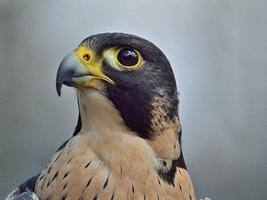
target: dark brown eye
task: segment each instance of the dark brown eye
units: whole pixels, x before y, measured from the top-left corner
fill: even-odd
[[[85,54],[84,56],[83,54],[83,58],[85,61],[89,61],[90,59],[90,55],[89,54]]]
[[[139,56],[137,52],[134,50],[130,48],[124,48],[120,50],[117,56],[118,61],[123,65],[126,66],[133,66],[137,64],[139,60]]]

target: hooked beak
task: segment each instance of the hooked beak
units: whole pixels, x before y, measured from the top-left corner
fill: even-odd
[[[70,87],[89,87],[91,86],[90,82],[95,79],[99,79],[104,80],[112,84],[115,84],[110,78],[103,74],[103,73],[100,66],[96,64],[83,64],[80,60],[75,52],[72,52],[67,55],[64,58],[60,64],[60,65],[57,72],[56,83],[56,87],[58,95],[59,97],[61,94],[61,89],[63,84]]]

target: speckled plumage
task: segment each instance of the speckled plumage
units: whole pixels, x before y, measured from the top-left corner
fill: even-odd
[[[134,71],[121,72],[109,66],[105,60],[101,60],[101,65],[105,74],[117,84],[112,85],[100,80],[94,80],[98,88],[91,88],[77,87],[77,94],[80,114],[78,124],[72,137],[61,146],[41,173],[17,189],[13,196],[28,190],[35,192],[40,200],[95,200],[108,199],[113,200],[136,199],[148,200],[152,199],[189,200],[196,200],[192,183],[184,162],[181,146],[181,127],[178,115],[178,100],[175,80],[169,62],[161,51],[154,45],[148,41],[135,36],[119,33],[108,33],[91,36],[81,43],[95,52],[96,57],[100,57],[105,49],[114,46],[125,46],[133,48],[140,52],[144,60],[143,66],[139,69]]]

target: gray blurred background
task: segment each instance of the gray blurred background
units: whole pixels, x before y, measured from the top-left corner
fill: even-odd
[[[267,193],[267,79],[267,1],[253,0],[168,0],[162,1],[148,0],[122,1],[86,0],[74,1],[68,0],[47,1],[25,0],[0,0],[0,153],[0,200],[17,185],[40,171],[56,149],[71,133],[76,123],[77,111],[75,92],[69,88],[63,88],[63,98],[57,98],[55,87],[55,77],[58,65],[65,54],[72,50],[86,37],[94,33],[115,31],[132,33],[151,40],[165,52],[174,69],[180,93],[180,114],[183,126],[183,145],[185,157],[195,186],[198,197],[208,196],[216,200],[267,199]]]

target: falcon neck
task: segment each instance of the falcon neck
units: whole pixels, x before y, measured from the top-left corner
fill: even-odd
[[[109,99],[98,91],[94,89],[79,89],[78,92],[79,106],[81,121],[81,129],[80,134],[90,134],[91,137],[97,137],[105,134],[105,137],[108,137],[111,131],[116,131],[120,132],[127,129],[118,111]]]
[[[128,129],[124,123],[123,119],[120,116],[119,111],[115,108],[110,100],[96,90],[89,89],[87,90],[79,90],[78,93],[81,122],[81,128],[77,138],[83,138],[83,141],[88,141],[88,147],[99,157],[112,168],[121,169],[116,166],[119,164],[132,170],[132,165],[127,164],[130,157],[136,164],[142,168],[136,171],[136,173],[144,169],[154,170],[154,167],[158,165],[158,161],[156,158],[152,148],[148,145],[146,141],[139,137],[133,132]]]

